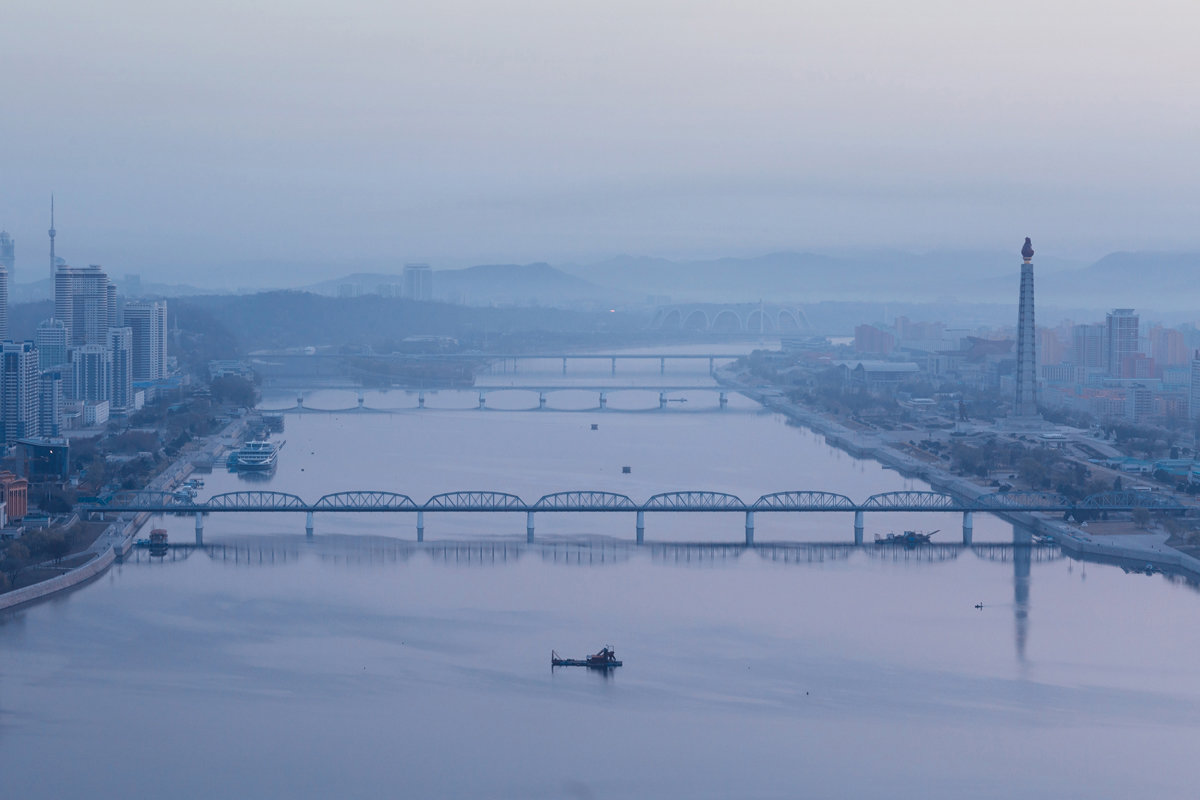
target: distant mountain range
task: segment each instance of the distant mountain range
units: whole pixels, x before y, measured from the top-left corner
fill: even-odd
[[[762,299],[806,305],[827,301],[897,304],[1017,304],[1020,256],[1014,252],[944,251],[922,254],[888,251],[835,254],[784,252],[752,257],[681,261],[627,255],[596,263],[553,266],[547,263],[482,265],[459,269],[434,270],[434,300],[474,306],[538,306],[593,310],[683,302],[756,302]],[[1117,252],[1090,264],[1044,256],[1035,257],[1038,308],[1098,310],[1121,306],[1200,318],[1200,253]],[[293,288],[325,295],[402,294],[402,270],[373,269],[369,268],[336,278]],[[175,297],[211,293],[193,286],[144,283],[141,295]],[[12,286],[11,301],[27,302],[50,297],[49,281]],[[287,274],[278,264],[268,273],[258,270],[255,274]],[[317,268],[310,264],[304,271],[311,275]],[[132,289],[117,281],[122,293]]]

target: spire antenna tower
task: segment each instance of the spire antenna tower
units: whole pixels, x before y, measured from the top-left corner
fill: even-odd
[[[48,232],[50,241],[50,271],[51,293],[54,289],[55,274],[57,263],[55,252],[55,242],[56,230],[54,226],[54,196],[52,192],[51,199],[51,214],[50,227]]]

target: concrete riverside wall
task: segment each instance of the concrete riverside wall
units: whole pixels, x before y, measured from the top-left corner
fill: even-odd
[[[116,556],[113,548],[108,548],[89,562],[62,575],[16,590],[0,595],[0,611],[30,602],[77,585],[102,573],[112,564]]]

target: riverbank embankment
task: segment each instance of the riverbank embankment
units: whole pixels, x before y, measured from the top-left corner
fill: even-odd
[[[150,517],[149,513],[144,513],[122,515],[112,522],[84,553],[93,556],[81,565],[64,573],[28,586],[0,594],[0,612],[17,607],[84,584],[103,574],[112,564],[128,554],[140,529]],[[247,415],[233,419],[220,433],[206,438],[199,446],[184,451],[165,469],[149,482],[146,489],[171,492],[193,473],[195,462],[217,463],[222,452],[233,445],[243,433],[248,422]]]
[[[827,443],[855,457],[873,460],[902,473],[928,482],[933,489],[968,500],[974,500],[995,490],[964,477],[952,474],[937,465],[902,452],[869,433],[854,431],[835,420],[814,410],[791,402],[772,388],[756,387],[741,382],[727,370],[718,370],[715,377],[720,384],[749,398],[824,437]],[[1063,520],[1032,512],[989,512],[1040,535],[1049,536],[1068,553],[1131,560],[1163,569],[1183,571],[1200,581],[1200,560],[1167,544],[1168,534],[1161,532],[1096,536]]]

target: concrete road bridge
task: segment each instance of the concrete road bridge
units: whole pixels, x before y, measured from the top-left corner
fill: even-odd
[[[1074,502],[1060,494],[1044,492],[997,492],[969,500],[934,491],[898,491],[879,493],[859,502],[839,493],[810,490],[799,490],[770,493],[748,502],[734,494],[703,490],[663,492],[639,502],[624,494],[595,490],[559,491],[529,502],[512,493],[496,491],[454,491],[437,494],[419,502],[406,494],[390,491],[344,491],[327,494],[312,502],[290,493],[262,490],[239,491],[216,494],[203,501],[184,500],[169,492],[145,490],[118,492],[79,506],[85,514],[134,513],[172,513],[194,516],[196,545],[203,544],[204,516],[223,513],[304,513],[306,536],[313,536],[315,513],[415,513],[417,542],[424,542],[425,515],[443,513],[525,513],[527,542],[534,543],[536,514],[622,513],[636,516],[636,544],[644,544],[646,513],[732,513],[744,515],[744,544],[754,545],[755,515],[767,513],[852,513],[854,520],[853,543],[863,545],[865,514],[880,512],[941,512],[962,514],[962,543],[973,543],[973,518],[975,513],[1038,512],[1094,515],[1143,509],[1170,514],[1184,514],[1185,506],[1170,493],[1132,490],[1103,492]]]
[[[523,392],[537,395],[537,410],[548,409],[548,399],[553,394],[567,392],[582,392],[597,394],[597,406],[587,409],[553,409],[558,410],[607,410],[609,395],[621,392],[658,393],[658,409],[667,409],[672,403],[683,404],[687,399],[669,396],[685,392],[709,392],[718,394],[718,407],[727,408],[729,389],[718,385],[611,385],[531,384],[527,385],[502,385],[465,387],[454,391],[476,393],[478,398],[477,409],[486,411],[488,395],[506,392]],[[413,407],[397,408],[378,408],[366,406],[364,395],[360,392],[355,406],[334,409],[316,408],[305,405],[303,395],[298,395],[295,405],[278,408],[263,408],[258,410],[264,413],[281,414],[339,414],[348,413],[381,414],[407,413],[413,411]],[[426,408],[427,391],[423,390],[413,390],[417,395],[417,410]]]

